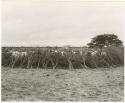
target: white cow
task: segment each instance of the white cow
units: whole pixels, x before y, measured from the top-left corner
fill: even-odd
[[[12,50],[8,52],[11,53],[11,63],[10,63],[12,67],[12,69],[19,58],[20,57],[26,56],[27,54],[27,52],[23,52],[15,51]]]
[[[27,52],[25,52],[13,51],[11,49],[10,54],[11,52],[13,57],[26,56],[27,54]]]
[[[23,56],[27,56],[27,52],[20,52],[20,55]]]
[[[101,52],[101,53],[102,56],[106,56],[108,54],[105,52]]]
[[[91,54],[93,56],[97,54],[99,52],[96,50],[94,51],[92,51]]]

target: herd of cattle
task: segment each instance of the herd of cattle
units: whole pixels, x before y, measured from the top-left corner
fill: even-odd
[[[107,53],[104,51],[100,51],[100,49],[96,49],[82,48],[82,46],[80,50],[74,50],[70,48],[60,48],[62,49],[56,48],[48,48],[44,50],[39,49],[29,50],[28,49],[24,51],[18,50],[2,49],[2,65],[4,66],[8,66],[12,68],[18,67],[25,68],[52,68],[54,69],[58,67],[59,68],[71,68],[69,69],[76,68],[83,68],[94,67],[98,67],[97,63],[95,63],[94,58],[102,58],[100,59],[104,61],[105,57],[107,57]],[[110,65],[108,63],[105,59],[105,65],[108,66]],[[89,63],[90,62],[92,63]],[[90,65],[91,64],[93,65]]]

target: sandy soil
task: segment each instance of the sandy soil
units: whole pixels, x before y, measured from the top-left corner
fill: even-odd
[[[20,69],[22,68],[16,69],[6,68],[2,68],[2,101],[123,101],[124,93],[124,70],[123,66],[118,68],[105,68],[91,69],[93,70],[87,69],[67,70],[58,69],[54,70],[48,69],[49,70],[37,69]]]

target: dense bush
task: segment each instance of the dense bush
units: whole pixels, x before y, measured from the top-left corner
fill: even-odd
[[[103,55],[97,54],[93,56],[90,54],[91,55],[87,55],[86,62],[87,66],[91,68],[103,67],[116,66],[120,66],[124,65],[124,49],[125,48],[121,47],[109,46],[111,47],[106,47],[101,51],[106,53],[106,55]]]
[[[113,47],[109,47],[104,50],[107,52],[107,55],[108,53],[107,58],[110,59],[106,62],[109,62],[111,66],[112,65],[117,65],[115,66],[120,65],[124,65],[124,48],[123,47],[119,47],[111,46]],[[106,59],[106,58],[105,57],[105,59]]]
[[[91,50],[88,49],[84,55],[84,57],[80,53],[80,51],[75,52],[77,53],[71,52],[73,51],[72,49],[64,50],[63,49],[64,54],[62,55],[61,51],[57,49],[59,51],[57,52],[53,52],[55,51],[52,47],[51,49],[49,48],[43,50],[39,49],[34,49],[32,53],[30,49],[25,50],[27,53],[27,55],[20,56],[16,57],[12,56],[12,54],[8,51],[11,49],[7,48],[9,49],[2,48],[2,66],[9,66],[13,68],[17,67],[26,68],[54,68],[52,69],[58,68],[73,69],[84,68],[84,64],[85,65],[89,68],[105,67],[114,66],[119,66],[124,65],[124,48],[122,47],[118,47],[112,46],[110,47],[106,47],[101,51],[106,53],[106,55],[101,55],[100,52],[99,52],[94,55],[91,54]],[[85,63],[83,59],[83,57],[85,60]]]
[[[2,66],[9,66],[10,63],[11,53],[8,53],[8,50],[4,50],[3,52],[2,50]]]

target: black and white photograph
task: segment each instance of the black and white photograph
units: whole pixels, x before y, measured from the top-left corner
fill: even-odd
[[[1,101],[6,102],[26,102],[24,101],[47,102],[52,101],[59,102],[63,102],[67,101],[72,102],[124,102],[124,52],[125,10],[124,1],[112,1],[80,0],[2,0],[1,21],[1,79]]]

